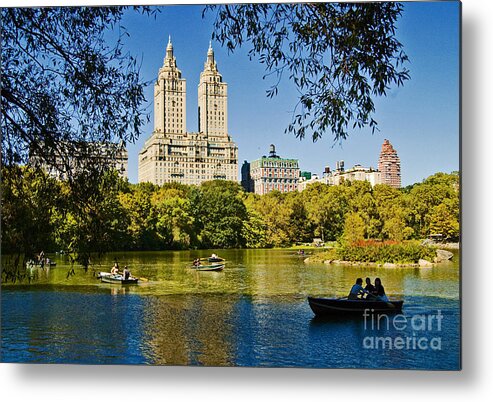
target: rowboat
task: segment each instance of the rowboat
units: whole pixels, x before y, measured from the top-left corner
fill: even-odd
[[[308,297],[309,305],[316,316],[334,316],[364,314],[366,310],[369,313],[398,313],[402,311],[403,300],[398,300],[384,301],[360,299],[356,300],[320,298]]]
[[[219,271],[223,269],[224,268],[224,264],[213,264],[211,265],[205,265],[193,266],[189,267],[197,271]]]
[[[125,279],[124,279],[123,275],[117,274],[113,274],[106,272],[99,272],[98,277],[99,278],[100,278],[102,282],[114,284],[128,285],[129,284],[137,284],[139,279],[140,278],[129,277],[131,278]]]

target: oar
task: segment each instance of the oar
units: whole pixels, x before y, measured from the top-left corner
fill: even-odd
[[[146,278],[142,277],[141,277],[134,277],[141,281],[146,282],[150,281]]]
[[[383,302],[384,303],[388,306],[386,307],[394,308],[395,310],[396,306],[391,302],[389,301],[385,301],[378,298],[380,297],[374,295],[370,293],[369,296],[371,296],[371,301]],[[368,297],[367,298],[368,300]]]

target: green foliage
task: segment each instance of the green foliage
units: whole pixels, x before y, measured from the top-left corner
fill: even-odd
[[[16,166],[2,168],[2,207],[1,220],[2,242],[1,246],[2,254],[24,254],[28,260],[44,249],[53,248],[54,227],[53,216],[57,205],[60,201],[61,193],[61,185],[41,171]]]
[[[70,166],[68,156],[85,158],[77,146],[87,141],[104,142],[132,142],[138,137],[145,122],[145,114],[141,104],[144,100],[144,84],[139,77],[140,67],[136,59],[123,49],[123,39],[127,33],[120,23],[125,7],[57,7],[27,8],[1,8],[2,32],[1,38],[2,56],[2,89],[1,93],[2,111],[2,163],[9,165],[26,161],[33,152],[47,163]],[[156,9],[143,7],[135,9],[147,15],[155,14]],[[108,31],[113,31],[118,37],[113,43],[108,42]]]
[[[345,243],[352,244],[356,242],[364,239],[365,227],[365,222],[358,213],[347,213],[344,224],[344,231],[342,237]]]
[[[400,86],[409,78],[409,71],[402,65],[409,60],[402,50],[402,45],[396,38],[396,23],[403,10],[402,4],[391,2],[377,3],[303,3],[210,5],[205,9],[216,13],[213,38],[232,51],[244,46],[250,46],[249,58],[257,58],[265,66],[266,76],[274,75],[274,85],[266,92],[269,97],[277,96],[279,83],[283,75],[288,75],[300,94],[292,122],[285,130],[300,138],[310,134],[314,142],[326,132],[332,132],[336,141],[347,137],[350,128],[369,126],[375,131],[377,124],[373,117],[375,111],[374,97],[385,96],[393,85]]]
[[[458,199],[448,199],[433,208],[430,219],[430,232],[433,234],[441,234],[447,239],[458,239],[460,234],[459,219],[459,204]]]
[[[58,219],[56,231],[59,247],[73,255],[74,260],[86,268],[90,263],[92,253],[100,254],[113,249],[120,249],[123,245],[126,232],[128,217],[118,198],[120,180],[116,172],[108,172],[94,179],[89,172],[80,172],[75,177],[66,193],[65,202],[60,208],[61,214]]]
[[[235,182],[215,181],[210,181],[202,184],[199,189],[200,193],[198,200],[197,207],[198,218],[196,227],[199,231],[199,235],[200,241],[204,247],[211,248],[220,248],[243,247],[245,243],[243,236],[243,223],[247,218],[247,210],[240,196],[241,186]]]
[[[458,228],[459,202],[459,174],[457,172],[450,174],[438,173],[428,178],[419,184],[415,184],[409,192],[408,201],[410,212],[410,222],[418,236],[424,237],[430,234],[442,233],[436,222],[433,230],[430,226],[434,209],[444,202],[449,203],[448,199],[452,205],[456,205],[451,213],[452,217],[451,219],[455,219],[455,224]],[[443,233],[446,236],[455,237],[458,232],[453,230],[448,234]],[[435,216],[435,223],[439,217]],[[448,226],[453,223],[449,222]],[[436,232],[437,228],[440,232]]]
[[[31,257],[42,250],[46,252],[63,249],[71,254],[77,262],[87,267],[92,254],[120,250],[152,250],[197,248],[266,247],[286,247],[299,242],[308,243],[315,237],[322,237],[325,243],[342,239],[344,258],[360,260],[389,261],[415,260],[423,250],[408,242],[403,249],[388,246],[381,240],[397,242],[439,233],[450,239],[459,237],[459,193],[457,175],[438,174],[404,191],[383,185],[371,186],[364,182],[346,182],[340,186],[312,185],[303,192],[281,193],[275,191],[262,196],[244,193],[237,182],[211,181],[198,186],[190,186],[174,183],[158,186],[147,183],[131,184],[118,178],[115,172],[96,174],[92,171],[83,172],[64,183],[50,178],[40,171],[24,167],[14,166],[2,169],[2,253],[16,253]],[[376,246],[368,248],[350,248],[365,238],[379,239]],[[421,201],[426,196],[430,206]],[[359,253],[369,253],[363,258]]]
[[[372,242],[368,244],[351,244],[353,245],[344,244],[337,248],[337,255],[340,260],[348,261],[367,262],[383,263],[387,262],[392,263],[416,263],[421,259],[432,260],[435,255],[435,250],[425,246],[421,246],[418,242],[410,242],[393,244],[385,243]]]
[[[279,247],[291,244],[290,231],[290,218],[292,211],[290,207],[286,204],[284,195],[277,191],[274,191],[256,199],[257,200],[254,204],[253,207],[258,214],[264,220],[266,229],[266,245],[269,247]]]
[[[193,230],[194,218],[192,214],[191,202],[187,195],[187,189],[168,188],[163,187],[154,194],[152,199],[153,207],[157,219],[156,226],[156,232],[158,236],[162,241],[164,248],[186,248],[190,246],[193,235]]]
[[[267,226],[263,218],[259,213],[254,210],[247,210],[248,217],[246,221],[244,221],[242,231],[242,236],[245,241],[245,247],[250,248],[266,248],[269,244],[267,237]]]

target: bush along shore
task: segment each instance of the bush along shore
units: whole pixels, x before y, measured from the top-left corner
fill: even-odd
[[[452,252],[435,247],[423,245],[416,241],[401,242],[379,241],[366,240],[353,243],[342,243],[328,250],[314,255],[304,260],[307,263],[343,264],[350,265],[363,265],[387,267],[390,268],[403,266],[426,267],[432,267],[434,264],[450,260],[454,257]]]

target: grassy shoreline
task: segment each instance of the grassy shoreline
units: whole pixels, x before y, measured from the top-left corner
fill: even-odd
[[[396,243],[386,242],[363,241],[353,244],[340,244],[330,249],[310,256],[305,262],[310,263],[316,263],[358,265],[363,265],[386,266],[390,267],[399,266],[427,266],[438,261],[437,250],[448,248],[437,244],[429,245],[423,245],[418,241],[409,241]],[[449,247],[449,249],[457,249],[460,247]]]

